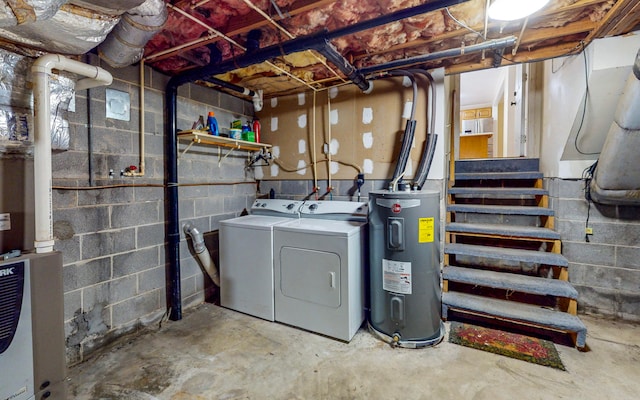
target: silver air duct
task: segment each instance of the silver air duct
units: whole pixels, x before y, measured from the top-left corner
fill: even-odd
[[[640,154],[638,150],[640,146],[640,115],[637,111],[640,107],[640,51],[639,49],[632,71],[629,75],[624,91],[618,103],[613,122],[604,143],[593,178],[590,184],[590,195],[592,200],[598,203],[616,205],[640,205]]]
[[[167,19],[167,12],[165,4],[163,0],[148,0],[139,6],[134,8],[123,14],[121,19],[114,29],[104,42],[99,45],[98,50],[100,57],[113,67],[122,67],[130,65],[138,61],[142,58],[145,44],[157,33],[161,30]]]
[[[49,19],[55,15],[63,4],[67,2],[66,0],[25,0],[18,2],[3,0],[0,3],[0,28],[21,25]]]
[[[192,238],[194,250],[199,259],[202,264],[203,268],[216,286],[220,287],[220,280],[218,271],[216,266],[210,255],[210,254],[205,244],[203,234],[190,222],[186,222],[183,226],[184,233]]]

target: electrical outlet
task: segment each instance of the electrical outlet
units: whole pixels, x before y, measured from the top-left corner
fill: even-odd
[[[592,235],[593,233],[593,229],[589,227],[585,228],[585,233],[588,235]]]

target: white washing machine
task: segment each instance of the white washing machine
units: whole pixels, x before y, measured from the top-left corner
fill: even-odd
[[[259,199],[254,202],[251,208],[251,215],[221,221],[219,236],[220,243],[219,247],[220,301],[222,306],[267,320],[274,321],[274,284],[273,255],[273,230],[275,226],[288,222],[299,217],[299,211],[302,201],[271,199]]]
[[[275,310],[275,320],[284,323],[346,341],[350,341],[364,320],[364,281],[367,203],[317,201],[304,203],[301,209],[301,218],[274,226]]]

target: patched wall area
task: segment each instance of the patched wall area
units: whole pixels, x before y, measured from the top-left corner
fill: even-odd
[[[407,119],[411,116],[411,107],[414,105],[411,84],[407,78],[396,78],[375,81],[372,93],[363,95],[353,84],[315,93],[309,92],[266,100],[264,109],[258,114],[262,123],[263,141],[274,145],[272,152],[276,160],[271,165],[256,168],[256,179],[316,179],[353,179],[360,171],[370,179],[386,179],[392,175],[398,155]],[[405,179],[412,177],[418,165],[426,137],[427,121],[426,79],[416,75],[418,91],[414,118],[417,122],[410,160],[407,164]]]

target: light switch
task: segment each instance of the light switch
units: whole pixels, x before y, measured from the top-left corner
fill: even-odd
[[[10,215],[9,213],[4,213],[0,214],[0,231],[6,231],[11,230],[11,226]]]

